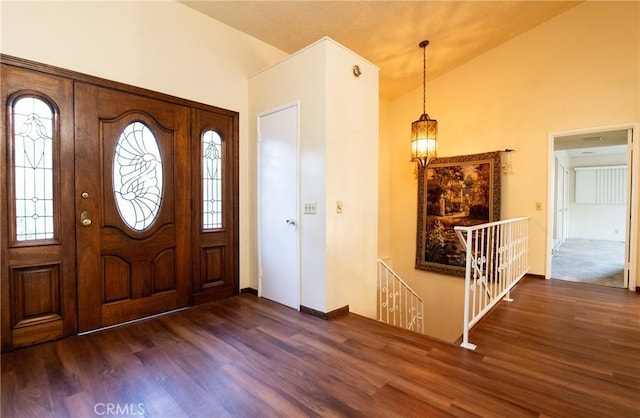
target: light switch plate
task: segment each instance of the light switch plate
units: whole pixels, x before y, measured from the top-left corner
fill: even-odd
[[[308,202],[304,203],[304,214],[316,214],[317,212],[317,202]]]

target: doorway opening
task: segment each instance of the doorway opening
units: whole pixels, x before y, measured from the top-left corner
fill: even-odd
[[[558,279],[614,287],[635,289],[635,263],[637,252],[637,225],[635,209],[637,202],[637,188],[633,181],[637,164],[634,159],[634,136],[638,135],[636,125],[606,128],[550,134],[550,154],[548,244],[546,278]]]

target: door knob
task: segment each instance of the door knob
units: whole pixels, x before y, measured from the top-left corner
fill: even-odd
[[[87,211],[83,211],[80,216],[80,221],[82,226],[88,226],[92,224],[92,221],[90,215]]]
[[[287,219],[285,222],[289,225],[294,225],[296,224],[295,219]]]

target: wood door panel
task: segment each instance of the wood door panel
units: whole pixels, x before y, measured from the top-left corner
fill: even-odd
[[[124,115],[147,115],[157,122],[166,130],[173,130],[176,126],[176,107],[183,107],[163,100],[154,99],[147,96],[129,93],[114,89],[104,88],[98,88],[96,99],[100,104],[101,114],[101,120],[106,121],[113,121]],[[126,99],[126,106],[121,105],[123,98]],[[187,120],[180,123],[189,122]]]
[[[86,260],[87,264],[79,265],[79,329],[83,331],[102,327],[185,306],[189,302],[190,274],[190,225],[189,172],[181,167],[188,165],[188,108],[140,96],[76,83],[76,105],[85,115],[81,120],[76,117],[77,161],[86,153],[93,166],[77,164],[76,188],[87,191],[90,198],[78,200],[79,211],[86,211],[91,214],[92,222],[89,226],[78,229],[78,260]],[[127,221],[121,216],[128,210],[117,205],[115,192],[114,161],[117,157],[121,165],[118,174],[123,175],[121,195],[134,200],[129,213],[137,217]],[[119,142],[122,133],[131,123],[141,123],[144,127],[127,137],[124,143]],[[149,208],[158,205],[155,216],[139,227],[139,214],[146,216],[155,212]],[[140,132],[147,130],[154,136],[155,144],[145,143]],[[119,145],[125,150],[119,157],[114,156]],[[161,196],[157,204],[147,198]],[[154,158],[153,149],[157,145],[159,154]],[[160,177],[148,177],[154,173],[162,173]]]
[[[200,286],[202,289],[206,289],[218,286],[222,286],[226,284],[226,280],[225,262],[228,258],[224,251],[226,246],[223,245],[219,246],[208,246],[201,249],[201,261],[200,261],[203,271],[200,277]]]
[[[10,272],[11,282],[12,328],[19,328],[63,319],[63,315],[60,295],[61,275],[61,264],[41,265],[33,267],[11,268]]]
[[[192,113],[191,124],[192,138],[191,179],[200,179],[192,183],[193,206],[195,214],[193,222],[193,256],[194,260],[193,285],[193,300],[195,304],[203,303],[231,296],[239,293],[238,266],[238,164],[237,119],[226,114],[197,110]],[[202,135],[208,131],[214,131],[221,139],[221,147],[214,152],[222,157],[221,171],[222,207],[222,225],[216,228],[204,228],[203,221],[203,164]]]
[[[131,265],[125,260],[117,256],[111,255],[102,255],[103,274],[104,281],[104,290],[103,303],[109,303],[132,298],[131,279]]]
[[[107,304],[102,304],[99,308],[100,319],[105,326],[109,325],[117,324],[177,309],[186,306],[186,304],[178,304],[175,302],[181,298],[176,291],[168,291],[144,298],[138,299],[129,299]]]
[[[147,253],[157,253],[174,243],[175,243],[178,232],[175,225],[167,225],[150,236],[143,239],[136,239],[133,233],[128,233],[119,228],[106,227],[102,229],[101,242],[102,251],[119,255],[125,258],[138,256],[142,256]],[[139,245],[129,246],[132,241]]]
[[[0,67],[1,95],[4,109],[0,124],[0,212],[3,216],[0,222],[0,258],[1,262],[0,281],[0,322],[2,351],[74,334],[76,330],[75,244],[73,198],[73,156],[74,152],[72,82],[64,78],[19,68],[2,63]],[[52,216],[53,233],[50,238],[19,240],[17,236],[16,214],[17,214],[15,169],[16,153],[21,148],[16,145],[14,134],[38,125],[37,119],[28,118],[30,125],[14,126],[14,104],[26,97],[35,97],[52,110],[51,135]]]
[[[85,120],[96,120],[98,112],[98,102],[95,97],[99,88],[93,85],[82,83],[74,84],[75,102],[82,102],[81,106],[76,106],[78,111],[74,115],[75,121],[74,126],[76,139],[75,156],[76,166],[93,167],[93,172],[80,177],[81,173],[77,173],[75,180],[76,213],[85,211],[93,217],[93,222],[99,224],[99,220],[94,217],[100,210],[98,195],[101,189],[102,177],[100,173],[101,162],[99,153],[94,152],[97,135],[94,124],[86,123]],[[101,303],[104,293],[103,287],[90,279],[95,275],[102,274],[102,259],[96,255],[101,246],[100,235],[90,233],[89,227],[83,227],[79,226],[76,230],[76,238],[78,247],[76,254],[78,269],[77,287],[78,291],[78,331],[86,331],[92,329],[92,324],[99,324],[101,320]],[[82,276],[92,275],[83,281]]]
[[[175,267],[176,261],[174,248],[169,248],[164,250],[152,259],[152,293],[154,294],[168,291],[176,289],[176,276]]]

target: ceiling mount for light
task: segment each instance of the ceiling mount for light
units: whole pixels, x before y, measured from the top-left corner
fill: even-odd
[[[426,48],[429,44],[429,40],[425,40],[419,43],[419,47],[423,49],[423,106],[422,113],[418,120],[414,121],[411,126],[411,162],[416,161],[421,168],[426,168],[430,161],[437,156],[437,120],[430,118],[426,111]]]

